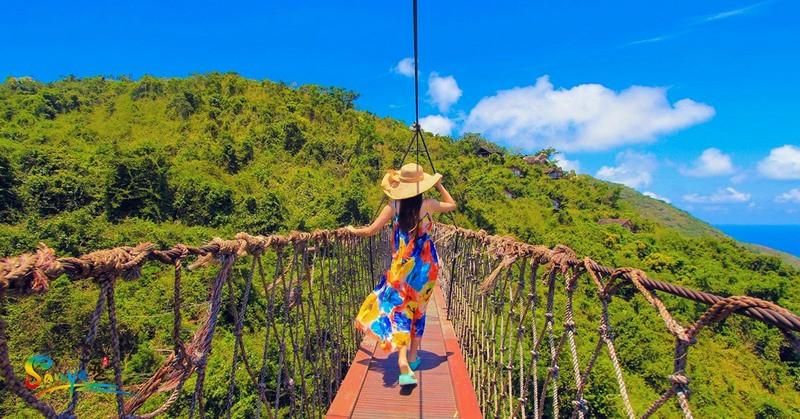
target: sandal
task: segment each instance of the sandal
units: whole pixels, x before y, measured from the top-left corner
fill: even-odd
[[[400,386],[416,385],[417,381],[412,371],[411,373],[405,374],[400,374],[399,377],[399,382]]]

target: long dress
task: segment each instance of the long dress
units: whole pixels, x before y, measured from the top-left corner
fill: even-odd
[[[389,269],[385,271],[378,283],[362,304],[355,321],[356,328],[364,332],[376,336],[380,341],[384,349],[393,351],[409,344],[412,336],[422,337],[425,329],[426,307],[437,280],[439,262],[435,246],[429,234],[431,223],[421,223],[417,226],[418,232],[404,232],[398,226],[398,218],[396,214],[392,222],[392,259]]]

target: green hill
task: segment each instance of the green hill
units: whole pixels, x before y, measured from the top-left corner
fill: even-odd
[[[31,250],[42,240],[62,254],[78,254],[100,248],[148,240],[164,247],[178,242],[201,243],[215,236],[231,236],[240,230],[262,234],[367,223],[382,197],[377,184],[386,169],[398,165],[412,133],[404,122],[354,109],[357,94],[344,89],[249,80],[233,74],[210,74],[178,79],[68,79],[46,84],[23,78],[10,78],[0,85],[0,256]],[[471,133],[459,139],[429,135],[425,136],[437,169],[460,205],[455,219],[461,226],[514,236],[530,243],[563,244],[608,266],[637,266],[657,278],[724,295],[745,294],[770,300],[800,313],[800,272],[776,256],[754,252],[684,212],[625,187],[570,173],[554,180],[549,174],[553,163],[532,165],[508,151],[481,158],[478,151],[486,141]],[[724,411],[740,417],[788,417],[800,415],[798,354],[788,349],[779,332],[747,319],[733,318],[711,332],[703,332],[703,343],[692,352],[694,402],[699,416],[715,416]],[[31,351],[48,349],[55,357],[72,358],[81,331],[64,326],[64,322],[78,323],[92,308],[91,288],[59,280],[47,296],[16,301],[8,307],[16,366]],[[131,340],[124,350],[127,375],[145,376],[164,356],[151,348],[169,346],[169,318],[152,316],[166,310],[163,299],[150,300],[147,291],[125,283],[131,292],[120,298],[121,309],[134,313],[122,320]],[[634,383],[659,389],[668,374],[657,354],[669,355],[671,348],[655,350],[665,339],[653,339],[637,312],[649,309],[637,298],[635,303],[617,303],[615,319],[626,319],[619,329],[620,357]],[[685,321],[701,315],[704,306],[668,298],[667,303]],[[20,406],[0,386],[0,411],[9,414]],[[205,299],[202,277],[193,296],[195,303]],[[606,219],[629,220],[628,227],[597,222]],[[169,278],[165,275],[155,289],[167,289]]]

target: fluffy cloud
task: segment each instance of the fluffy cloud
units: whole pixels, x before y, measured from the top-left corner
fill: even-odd
[[[800,179],[800,148],[792,145],[784,145],[784,146],[772,149],[767,157],[758,163],[758,169],[761,174],[768,178],[782,180],[793,180]]]
[[[620,183],[633,188],[637,188],[650,185],[652,181],[652,172],[658,166],[657,161],[654,155],[647,153],[640,153],[632,151],[627,151],[617,154],[616,159],[617,166],[613,167],[608,166],[604,166],[596,173],[596,177],[615,183]]]
[[[552,156],[556,160],[559,167],[566,171],[574,170],[576,173],[580,171],[580,165],[579,161],[575,160],[571,160],[567,159],[567,156],[561,153],[558,153]]]
[[[709,195],[689,194],[683,196],[683,200],[690,203],[707,204],[740,203],[750,201],[751,196],[750,194],[741,192],[732,187],[728,187],[723,189],[720,189]]]
[[[409,77],[414,77],[414,59],[410,57],[401,59],[396,66],[392,68],[392,71],[404,76]]]
[[[598,84],[585,84],[566,89],[555,89],[547,76],[538,77],[535,85],[500,91],[495,95],[481,99],[468,115],[465,130],[475,132],[481,132],[493,140],[529,151],[551,146],[563,151],[592,151],[605,150],[624,145],[652,141],[659,135],[670,133],[709,120],[715,113],[713,107],[684,98],[671,105],[666,96],[666,89],[657,87],[633,86],[618,92]]]
[[[722,152],[716,148],[708,148],[702,152],[698,159],[694,162],[693,166],[687,169],[682,169],[681,172],[686,175],[697,177],[706,177],[728,175],[734,173],[734,168],[730,156]]]
[[[431,72],[429,79],[429,88],[428,93],[433,104],[436,105],[441,112],[446,112],[452,104],[458,101],[462,94],[462,90],[458,86],[456,80],[451,76],[441,76],[435,72]]]
[[[454,121],[442,115],[430,115],[420,119],[419,123],[422,128],[427,131],[439,135],[450,135],[455,125]]]
[[[780,195],[775,198],[775,201],[779,203],[800,203],[800,188],[794,188]]]
[[[671,200],[663,196],[661,196],[655,193],[650,191],[643,192],[643,196],[644,195],[654,199],[662,201],[667,203],[671,203]]]

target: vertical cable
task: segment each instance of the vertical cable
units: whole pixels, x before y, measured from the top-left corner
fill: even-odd
[[[414,58],[415,80],[415,124],[416,130],[419,130],[419,81],[418,58],[418,35],[417,0],[413,0],[413,26]]]
[[[420,136],[419,115],[419,80],[418,57],[418,23],[417,4],[417,0],[413,0],[413,38],[414,60],[415,95],[415,121],[414,125],[416,141],[416,162],[419,167],[420,165],[419,153],[420,151]]]

